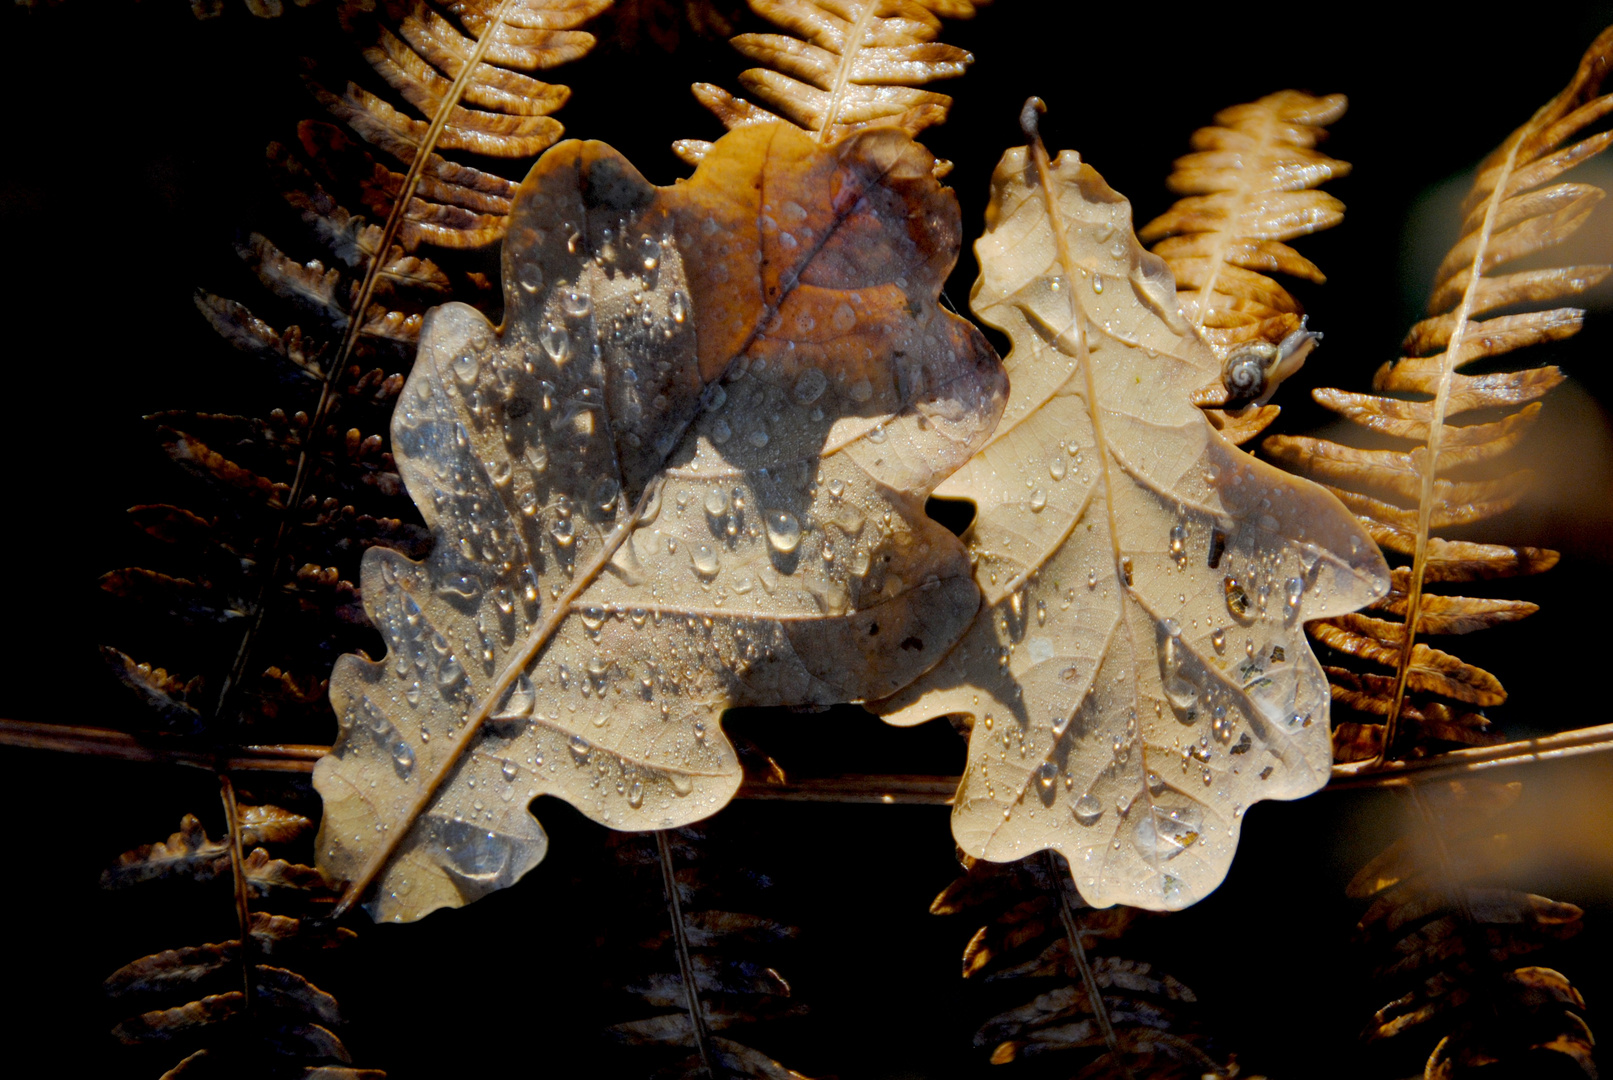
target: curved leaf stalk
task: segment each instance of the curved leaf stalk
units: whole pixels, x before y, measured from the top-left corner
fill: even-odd
[[[656,830],[655,835],[662,878],[679,966],[694,1043],[703,1068],[710,1080],[723,1080],[714,1063],[710,1047],[710,1038],[699,995],[699,990],[690,953],[686,926],[683,918],[668,834],[666,830]]]
[[[227,830],[226,838],[229,852],[235,908],[241,947],[239,953],[244,1009],[247,1024],[251,1024],[255,1003],[254,970],[249,887],[246,871],[241,832],[241,822],[234,785],[228,772],[219,772],[218,777]]]

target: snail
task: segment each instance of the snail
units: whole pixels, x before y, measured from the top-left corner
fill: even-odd
[[[1321,338],[1323,334],[1307,331],[1303,317],[1300,327],[1287,335],[1276,345],[1263,341],[1252,341],[1239,346],[1227,358],[1223,367],[1222,380],[1228,394],[1225,408],[1240,408],[1247,405],[1261,406],[1267,402],[1281,382],[1299,370],[1309,353]]]

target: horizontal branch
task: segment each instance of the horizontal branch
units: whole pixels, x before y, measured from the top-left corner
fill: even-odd
[[[0,719],[0,744],[133,761],[156,762],[228,772],[312,773],[315,762],[330,751],[329,746],[293,744],[242,746],[219,758],[203,750],[172,745],[172,736],[141,737],[113,730]],[[1450,751],[1434,757],[1374,765],[1364,762],[1334,766],[1327,791],[1394,786],[1453,777],[1478,771],[1613,750],[1613,723],[1530,739]],[[950,775],[920,774],[845,774],[836,776],[782,781],[769,777],[747,777],[735,798],[762,801],[815,802],[903,805],[951,805],[961,777]]]

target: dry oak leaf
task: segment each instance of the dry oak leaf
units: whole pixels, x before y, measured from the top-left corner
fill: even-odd
[[[1010,402],[990,443],[936,492],[976,503],[977,515],[966,535],[985,602],[972,628],[942,663],[879,709],[888,721],[904,725],[945,713],[973,716],[968,765],[953,807],[953,833],[969,855],[1006,862],[1049,847],[1064,855],[1086,903],[1176,910],[1208,894],[1226,875],[1245,808],[1259,799],[1300,797],[1321,788],[1329,775],[1328,684],[1302,633],[1303,621],[1359,608],[1387,591],[1388,573],[1375,546],[1335,497],[1236,451],[1191,403],[1192,393],[1218,377],[1220,362],[1180,314],[1170,270],[1135,242],[1129,204],[1071,151],[1053,161],[1037,140],[1007,153],[996,170],[971,303],[979,318],[1009,335]]]
[[[826,703],[888,696],[938,660],[967,627],[979,603],[963,545],[923,514],[926,494],[985,442],[1007,395],[1000,362],[978,330],[936,303],[961,233],[956,198],[931,177],[932,156],[895,128],[862,131],[828,148],[781,124],[727,134],[686,182],[656,189],[604,144],[569,142],[549,150],[519,189],[503,256],[507,321],[498,329],[468,305],[450,303],[431,312],[391,430],[400,473],[437,540],[423,564],[378,547],[365,554],[361,577],[366,610],[388,643],[385,660],[341,657],[330,682],[342,735],[314,775],[325,804],[318,863],[348,886],[344,907],[374,887],[370,909],[378,919],[407,921],[510,884],[543,857],[546,839],[525,806],[542,793],[560,795],[594,820],[625,830],[673,828],[716,812],[736,791],[742,770],[718,720],[729,706]]]

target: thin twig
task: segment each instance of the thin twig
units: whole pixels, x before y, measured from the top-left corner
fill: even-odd
[[[664,885],[694,1042],[704,1069],[710,1080],[722,1080],[710,1051],[709,1039],[696,982],[674,873],[669,833],[658,829],[655,833]]]
[[[254,995],[251,925],[248,882],[241,839],[239,811],[234,787],[229,772],[218,772],[221,799],[226,817],[226,836],[230,859],[236,914],[239,930],[242,985],[245,1018],[249,1029],[253,1023]]]

